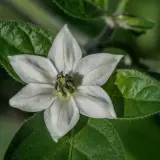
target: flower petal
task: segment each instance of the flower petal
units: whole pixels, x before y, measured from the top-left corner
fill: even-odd
[[[56,80],[57,71],[56,70],[52,63],[51,63],[49,59],[40,56],[28,55],[17,55],[15,56],[10,56],[8,57],[11,64],[15,71],[22,80],[27,83],[52,83],[53,80]]]
[[[13,107],[17,108],[24,111],[32,112],[36,112],[41,111],[49,107],[53,102],[55,98],[55,96],[53,94],[53,86],[46,84],[28,84],[18,92],[15,96],[10,99],[9,104]]]
[[[68,132],[75,126],[79,119],[79,111],[73,99],[72,98],[69,100],[68,101],[64,100],[65,101],[60,100],[57,98],[50,107],[46,110],[45,109],[44,116],[45,122],[48,129],[51,135],[51,136],[55,142],[57,142],[59,138],[60,138],[66,134]]]
[[[104,53],[101,53],[97,54],[89,55],[83,58],[82,59],[79,64],[77,68],[74,72],[78,75],[84,78],[82,80],[82,85],[99,85],[99,86],[104,84],[108,79],[114,70],[116,66],[120,60],[123,56],[121,55],[115,55]]]
[[[72,69],[76,67],[77,64],[82,57],[81,49],[80,48],[77,42],[67,27],[67,25],[66,24],[58,34],[55,39],[49,53],[48,57],[53,63],[56,67],[59,72],[63,71],[64,73],[65,74],[71,71],[72,71]]]
[[[80,113],[86,116],[94,118],[107,118],[111,119],[116,118],[116,114],[114,110],[113,104],[112,104],[111,100],[107,94],[101,87],[97,86],[81,86],[75,94],[74,98],[77,105],[80,110]]]

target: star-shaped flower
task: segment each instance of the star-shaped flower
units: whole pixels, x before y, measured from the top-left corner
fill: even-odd
[[[86,116],[94,118],[116,118],[116,116],[112,102],[107,94],[100,86],[104,84],[108,79],[114,70],[116,66],[122,57],[121,55],[114,55],[105,53],[101,53],[85,56],[87,57],[82,58],[82,53],[80,48],[77,42],[68,29],[66,24],[58,34],[54,41],[47,58],[39,56],[31,55],[23,55],[9,56],[9,60],[11,64],[15,71],[19,76],[27,85],[21,90],[13,97],[9,101],[10,105],[21,110],[29,112],[38,112],[44,110],[44,120],[53,140],[57,142],[59,138],[63,136],[68,132],[75,126],[78,121],[80,117],[80,113]]]

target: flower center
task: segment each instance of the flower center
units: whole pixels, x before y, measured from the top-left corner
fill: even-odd
[[[72,77],[67,74],[65,75],[63,75],[63,72],[60,72],[57,76],[57,80],[55,86],[55,88],[58,93],[64,97],[70,96],[75,90],[75,85],[73,81]]]

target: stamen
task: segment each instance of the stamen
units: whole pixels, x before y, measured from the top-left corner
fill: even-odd
[[[66,97],[72,94],[75,90],[75,85],[72,79],[72,77],[67,74],[66,74],[64,77],[63,72],[60,72],[57,76],[57,81],[55,85],[55,88],[57,91],[58,92],[63,96]]]

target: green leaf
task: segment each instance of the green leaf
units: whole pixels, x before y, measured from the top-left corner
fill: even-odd
[[[131,16],[119,15],[117,16],[116,16],[112,19],[114,19],[116,24],[122,28],[134,31],[140,33],[142,33],[149,29],[153,28],[154,27],[154,23],[147,20],[143,18],[135,17]]]
[[[106,11],[104,9],[105,5],[105,1],[98,0],[94,1],[96,0],[55,0],[52,2],[55,2],[59,8],[65,12],[67,14],[73,17],[80,19],[86,20],[90,19],[94,19],[105,15],[106,13]],[[104,6],[103,7],[103,8],[100,7]],[[102,3],[103,1],[103,5]]]
[[[125,155],[127,156],[127,160],[152,160],[150,159],[158,160],[160,159],[159,156],[160,134],[160,127],[156,118],[155,117],[151,117],[149,118],[141,119],[129,121],[123,120],[112,120],[110,121],[115,128],[121,139],[124,147]]]
[[[116,74],[113,74],[109,79],[105,85],[103,85],[103,89],[108,93],[110,98],[111,98],[113,105],[117,115],[117,117],[123,117],[124,115],[124,101],[123,96],[116,85],[115,86]]]
[[[54,143],[49,134],[45,126],[42,114],[37,114],[25,123],[21,128],[12,141],[6,154],[4,160],[31,160],[35,159],[42,160],[50,159],[59,160],[100,160],[125,160],[125,156],[123,150],[121,142],[117,133],[109,122],[105,119],[88,119],[85,117],[81,117],[81,119],[74,129],[67,135],[60,139],[58,143]]]
[[[160,112],[160,83],[157,81],[138,71],[132,70],[118,70],[115,83],[123,96],[124,102],[124,116],[127,118],[131,118],[142,117],[152,115],[156,113]],[[114,96],[118,96],[120,95],[116,95]]]
[[[32,54],[45,56],[47,55],[54,38],[51,33],[43,29],[41,29],[37,26],[19,21],[10,21],[0,20],[0,64],[7,70],[10,75],[18,81],[21,81],[14,71],[10,64],[8,60],[8,56],[11,56],[21,54]]]
[[[85,0],[87,1],[91,3],[91,4],[96,6],[98,8],[103,9],[107,11],[108,7],[108,0]]]

